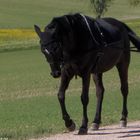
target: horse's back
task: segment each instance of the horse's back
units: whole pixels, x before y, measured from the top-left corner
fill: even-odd
[[[114,26],[115,27],[119,28],[120,29],[124,28],[124,24],[120,21],[114,18],[109,17],[103,18],[101,19],[108,23]]]
[[[114,26],[105,20],[103,19],[97,19],[96,22],[103,33],[106,38],[107,43],[109,43],[116,42],[121,40],[120,31],[118,27],[116,26]]]
[[[111,25],[112,25],[113,28],[117,28],[119,30],[120,34],[121,37],[124,41],[129,42],[129,38],[128,34],[127,27],[124,23],[116,19],[112,18],[103,18],[104,21]]]
[[[119,63],[129,63],[130,59],[130,50],[129,52],[130,43],[129,39],[128,34],[123,23],[122,22],[117,20],[113,18],[103,18],[103,19],[96,21],[99,23],[100,27],[104,34],[104,35],[108,41],[109,42],[107,47],[102,49],[103,54],[99,59],[98,63],[96,67],[93,71],[93,73],[101,73],[107,71]],[[113,45],[108,45],[111,44]]]

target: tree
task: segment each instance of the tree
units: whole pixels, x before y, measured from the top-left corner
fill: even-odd
[[[105,13],[113,0],[90,0],[91,4],[93,7],[93,9],[95,13],[97,16],[97,18],[100,18],[102,14],[103,15]],[[136,6],[140,4],[140,0],[129,0],[127,1],[131,4],[129,5]]]
[[[106,12],[108,7],[110,6],[110,2],[114,1],[112,0],[90,0],[91,4],[93,7],[93,9],[94,11],[97,16],[97,18],[100,18],[101,16],[102,15]]]
[[[138,6],[140,4],[140,0],[129,0],[130,4],[130,5],[134,6]]]

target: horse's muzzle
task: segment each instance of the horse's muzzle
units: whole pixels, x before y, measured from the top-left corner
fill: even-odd
[[[55,78],[59,78],[61,76],[61,72],[59,71],[53,71],[55,72],[51,72],[51,75]]]

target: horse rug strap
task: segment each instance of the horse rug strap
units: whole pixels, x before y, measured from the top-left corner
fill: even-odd
[[[100,46],[106,47],[107,45],[104,35],[99,26],[99,24],[96,20],[94,23],[97,29],[100,36],[100,42],[101,42]]]
[[[97,40],[94,36],[89,23],[86,17],[87,16],[85,16],[82,14],[80,14],[80,15],[84,20],[91,36],[93,40],[98,46],[105,47],[111,47],[118,48],[116,47],[120,45],[117,44],[120,44],[120,40],[113,39],[113,41],[111,42],[106,42],[106,39],[104,35],[104,31],[108,33],[109,36],[108,37],[110,36],[111,37],[115,36],[118,32],[116,28],[114,28],[111,24],[107,23],[104,19],[96,19],[94,23],[95,26],[100,36],[100,40]]]
[[[91,36],[93,40],[94,42],[95,40],[95,42],[99,47],[100,44],[95,38],[93,34],[90,26],[88,22],[86,17],[82,14],[80,14],[84,20],[86,24]]]
[[[118,35],[118,29],[113,26],[103,19],[96,19],[95,24],[95,25],[98,29],[98,31],[99,31],[101,36],[101,40],[105,45],[104,44],[105,47],[118,48],[118,49],[121,48],[122,50],[122,44],[121,46],[122,41],[121,38],[116,38],[116,35],[117,37]],[[114,41],[110,42],[106,42],[104,34],[104,31],[108,33],[109,36],[107,37],[111,37],[109,38],[114,37],[115,37],[115,38],[111,39]]]
[[[102,19],[96,19],[96,21],[95,21],[98,25],[98,27],[100,30],[103,29],[110,33],[111,35],[115,35],[116,33],[116,29],[110,24],[104,20]]]

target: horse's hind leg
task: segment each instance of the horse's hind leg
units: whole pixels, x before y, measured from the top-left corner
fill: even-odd
[[[120,122],[121,127],[126,127],[127,125],[127,118],[128,112],[127,107],[127,103],[128,89],[128,68],[129,64],[127,63],[119,63],[117,66],[118,71],[119,73],[121,85],[121,91],[123,98],[123,103],[122,116]]]
[[[96,109],[96,113],[93,123],[93,130],[97,130],[99,127],[100,122],[101,124],[101,118],[102,104],[104,92],[104,88],[102,80],[102,73],[98,74],[93,74],[93,79],[95,83],[96,89],[97,103]]]

